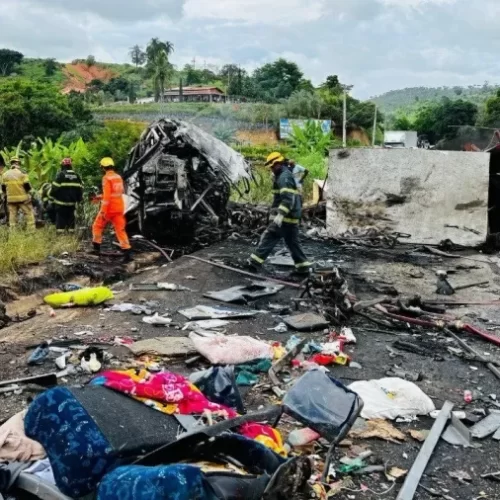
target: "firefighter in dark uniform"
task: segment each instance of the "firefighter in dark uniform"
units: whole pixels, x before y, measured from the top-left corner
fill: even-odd
[[[269,154],[266,165],[270,166],[274,175],[274,184],[273,188],[274,196],[273,209],[277,209],[277,215],[262,236],[258,247],[247,263],[254,269],[259,269],[273,250],[278,242],[283,239],[290,252],[295,264],[296,273],[308,274],[312,265],[307,259],[301,247],[299,240],[299,225],[302,214],[302,204],[300,192],[298,191],[295,179],[284,158],[279,152]]]
[[[58,233],[62,233],[66,231],[75,232],[75,217],[76,205],[83,200],[83,184],[80,176],[72,170],[72,162],[71,158],[64,158],[61,163],[61,169],[51,187],[50,193],[56,212],[56,229]]]

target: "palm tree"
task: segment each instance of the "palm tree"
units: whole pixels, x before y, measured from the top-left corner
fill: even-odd
[[[152,38],[146,49],[147,59],[148,61],[147,66],[149,75],[153,77],[153,80],[155,92],[155,101],[163,100],[165,88],[165,84],[168,79],[171,69],[171,65],[168,60],[169,56],[174,50],[174,45],[168,41],[165,42],[161,41],[157,38]]]
[[[153,80],[155,92],[155,102],[163,101],[165,90],[165,84],[168,79],[170,74],[171,66],[168,60],[168,57],[165,51],[161,51],[154,60],[154,71]]]

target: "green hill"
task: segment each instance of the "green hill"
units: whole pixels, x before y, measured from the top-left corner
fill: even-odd
[[[378,105],[383,112],[390,114],[398,110],[403,110],[410,113],[420,106],[425,102],[439,101],[444,97],[452,99],[463,99],[479,105],[483,104],[487,99],[497,92],[499,86],[489,84],[486,81],[485,84],[465,87],[440,87],[436,88],[422,87],[409,88],[398,90],[394,90],[378,96],[372,97],[370,100]]]

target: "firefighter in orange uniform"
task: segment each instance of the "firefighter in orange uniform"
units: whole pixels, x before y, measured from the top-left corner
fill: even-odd
[[[108,224],[112,224],[126,261],[130,261],[132,257],[131,252],[131,248],[126,231],[126,225],[124,196],[124,185],[123,180],[120,175],[115,172],[115,166],[112,158],[106,157],[101,160],[100,165],[105,171],[103,179],[103,192],[100,210],[94,222],[92,230],[93,234],[93,245],[94,253],[100,254],[103,235],[104,230]]]

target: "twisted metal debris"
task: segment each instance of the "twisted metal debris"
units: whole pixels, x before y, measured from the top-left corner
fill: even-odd
[[[147,237],[163,240],[173,237],[190,241],[202,235],[209,239],[214,236],[213,232],[218,233],[217,226],[224,222],[228,216],[226,208],[230,195],[231,186],[242,180],[247,181],[251,180],[250,167],[241,155],[219,140],[191,124],[176,120],[161,119],[148,127],[143,133],[139,141],[131,151],[124,173],[127,189],[128,204],[127,213],[129,225]]]

